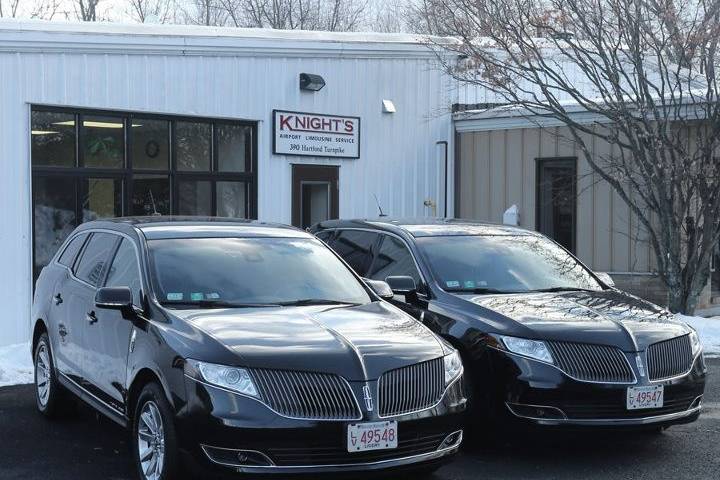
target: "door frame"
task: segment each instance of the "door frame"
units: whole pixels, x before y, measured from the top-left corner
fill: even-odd
[[[573,211],[572,240],[572,248],[568,249],[574,254],[577,249],[577,233],[578,211],[579,206],[578,197],[578,157],[572,156],[565,156],[563,157],[544,157],[536,158],[535,197],[535,230],[541,233],[541,227],[542,209],[541,198],[542,194],[541,189],[541,174],[544,166],[548,164],[565,164],[572,166],[573,172],[572,194],[574,206]]]
[[[291,197],[292,225],[301,229],[302,219],[302,182],[321,182],[330,184],[330,218],[339,218],[339,172],[340,166],[336,165],[296,164],[291,164],[292,170],[292,192]]]

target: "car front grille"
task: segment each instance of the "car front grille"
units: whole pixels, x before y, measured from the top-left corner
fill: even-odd
[[[362,417],[354,395],[347,381],[338,375],[322,373],[265,369],[252,369],[250,373],[263,401],[274,410],[282,415],[294,418],[325,420],[355,420]]]
[[[619,348],[599,345],[565,342],[547,341],[556,365],[567,374],[580,381],[605,383],[635,383],[635,376],[624,353]]]
[[[652,344],[648,348],[647,353],[648,373],[650,380],[655,381],[675,377],[683,374],[687,372],[691,369],[693,361],[693,355],[689,335],[683,336]]]
[[[444,369],[443,358],[429,361],[389,371],[380,376],[378,387],[379,395],[379,410],[380,416],[385,417],[404,414],[421,410],[431,407],[440,401],[445,390]]]

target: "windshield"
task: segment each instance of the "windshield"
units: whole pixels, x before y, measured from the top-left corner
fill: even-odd
[[[165,239],[147,241],[154,277],[154,288],[159,301],[166,305],[238,306],[265,306],[298,304],[367,303],[372,299],[345,265],[322,243],[314,239],[266,238],[211,238]]]
[[[590,272],[557,244],[541,236],[525,235],[489,236],[442,236],[418,238],[417,243],[428,259],[436,279],[444,290],[453,292],[500,293],[564,290],[599,290],[603,288]]]

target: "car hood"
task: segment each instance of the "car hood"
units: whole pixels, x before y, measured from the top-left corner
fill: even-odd
[[[494,312],[496,321],[509,320],[517,324],[515,331],[523,331],[538,338],[601,344],[617,346],[626,351],[644,350],[649,344],[689,333],[690,329],[684,323],[677,321],[673,315],[657,306],[633,296],[614,290],[594,292],[585,291],[553,293],[498,295],[463,295],[464,299],[489,310],[490,318]]]
[[[236,365],[247,367],[315,371],[339,374],[351,381],[376,379],[386,371],[440,357],[444,354],[444,347],[440,340],[423,325],[398,309],[383,302],[374,302],[358,306],[316,306],[240,309],[173,310],[173,315],[179,317],[235,354]]]

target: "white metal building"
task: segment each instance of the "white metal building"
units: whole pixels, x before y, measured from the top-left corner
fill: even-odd
[[[157,213],[227,215],[306,225],[330,215],[345,217],[375,216],[378,211],[375,197],[387,214],[413,216],[453,213],[452,156],[454,149],[450,107],[455,101],[451,81],[435,67],[434,54],[413,37],[401,35],[293,32],[177,26],[140,26],[0,21],[0,178],[2,275],[3,317],[0,323],[0,345],[22,342],[29,337],[32,280],[76,223],[100,217]]]

